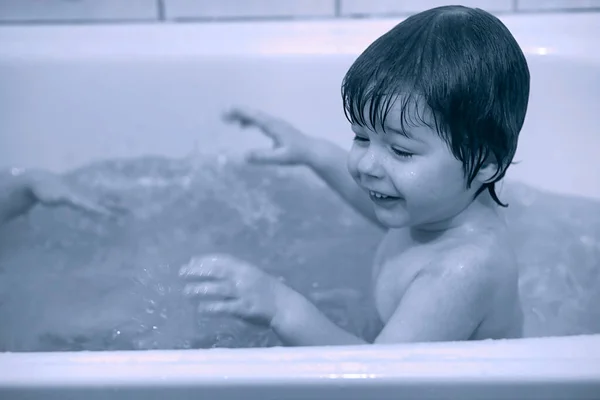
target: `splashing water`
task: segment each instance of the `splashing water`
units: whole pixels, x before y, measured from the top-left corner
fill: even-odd
[[[343,204],[326,186],[304,170],[255,167],[222,156],[214,158],[198,157],[178,161],[155,157],[100,162],[72,172],[67,178],[89,190],[118,195],[131,211],[130,215],[116,221],[94,220],[66,209],[52,210],[40,207],[0,230],[0,351],[40,351],[203,348],[216,347],[261,347],[281,344],[271,330],[229,318],[203,318],[195,314],[194,305],[182,297],[177,271],[193,256],[211,252],[228,252],[264,268],[313,301],[334,322],[358,336],[373,338],[380,326],[370,300],[370,267],[381,233]],[[521,288],[529,336],[600,332],[600,313],[596,306],[600,301],[600,202],[546,194],[521,185],[507,185],[510,206],[506,215],[513,230],[521,269]]]

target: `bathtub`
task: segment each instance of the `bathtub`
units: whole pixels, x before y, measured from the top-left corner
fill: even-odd
[[[268,143],[260,135],[221,125],[219,114],[231,104],[247,104],[285,118],[307,133],[324,136],[348,148],[348,127],[342,113],[339,86],[343,74],[356,56],[374,39],[400,21],[383,19],[379,20],[247,23],[0,27],[0,161],[1,166],[40,167],[62,172],[100,158],[130,157],[151,154],[182,158],[192,150],[202,153],[239,152]],[[254,398],[309,399],[405,398],[410,399],[600,399],[600,334],[514,340],[351,347],[131,351],[123,352],[0,353],[0,399],[190,398],[200,396],[222,399]],[[532,91],[529,111],[515,160],[524,160],[510,168],[508,178],[554,192],[600,199],[600,165],[596,158],[600,143],[596,121],[600,96],[600,58],[596,39],[600,33],[600,13],[506,16],[502,19],[515,35],[529,59],[532,76]]]

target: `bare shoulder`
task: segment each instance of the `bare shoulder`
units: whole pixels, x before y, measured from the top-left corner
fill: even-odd
[[[523,316],[519,297],[518,274],[518,266],[514,252],[509,240],[502,232],[479,235],[475,238],[465,238],[452,243],[448,243],[446,250],[440,253],[438,262],[433,262],[422,271],[440,285],[449,285],[454,287],[455,296],[462,296],[471,300],[473,306],[473,310],[478,312],[482,319],[472,338],[501,338],[520,337],[522,333]]]
[[[485,303],[493,302],[497,293],[503,291],[506,287],[515,285],[518,279],[517,267],[513,250],[505,236],[501,233],[492,233],[488,232],[466,237],[454,238],[445,242],[438,247],[434,258],[420,271],[420,275],[428,276],[434,279],[440,279],[448,283],[453,283],[462,287],[481,294]]]
[[[518,297],[515,293],[518,287],[517,275],[508,241],[504,242],[502,234],[480,231],[472,234],[450,237],[425,245],[413,247],[398,256],[390,258],[380,278],[380,288],[386,288],[389,282],[401,282],[389,285],[394,291],[379,290],[379,308],[382,319],[386,324],[376,341],[380,343],[414,341],[442,341],[514,337],[520,326],[518,316],[519,310]],[[389,304],[383,301],[385,295],[394,299]],[[407,279],[395,280],[393,276],[400,276]],[[397,264],[397,268],[390,267]]]
[[[453,238],[440,243],[439,254],[441,263],[438,263],[439,267],[450,272],[464,273],[483,272],[491,273],[495,271],[494,267],[514,259],[514,252],[505,232],[499,232],[482,231]]]

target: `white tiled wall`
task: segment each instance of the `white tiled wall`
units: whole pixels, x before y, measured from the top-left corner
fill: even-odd
[[[600,0],[518,0],[517,6],[518,10],[540,10],[563,9],[580,9],[600,7]]]
[[[115,20],[156,20],[158,16],[158,10],[156,0],[0,0],[0,22],[25,21],[64,21]]]
[[[512,10],[513,0],[465,0],[454,2],[446,0],[351,0],[342,0],[341,5],[341,15],[366,14],[373,14],[378,15],[390,13],[413,13],[422,11],[431,8],[445,5],[458,3],[465,6],[482,8],[488,11],[502,11],[504,12]]]
[[[189,20],[257,18],[327,18],[363,16],[406,15],[429,8],[447,4],[460,4],[499,13],[541,11],[568,9],[600,11],[600,0],[413,0],[0,0],[0,22],[63,22],[156,20]]]
[[[288,17],[292,16],[303,17],[326,16],[335,17],[335,0],[206,0],[202,1],[194,0],[164,0],[166,18],[204,18],[251,17]]]

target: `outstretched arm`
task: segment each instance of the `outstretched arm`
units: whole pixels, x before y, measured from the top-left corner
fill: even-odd
[[[317,346],[340,345],[355,345],[368,344],[367,341],[348,332],[338,326],[330,320],[312,303],[307,299],[298,293],[290,289],[284,298],[278,311],[272,320],[270,326],[282,342],[287,346]]]
[[[356,345],[368,342],[340,328],[325,316],[318,308],[302,295],[265,272],[252,265],[228,255],[214,254],[193,259],[180,270],[180,276],[187,281],[183,293],[198,301],[198,312],[218,315],[223,314],[270,326],[286,345],[300,346]],[[493,279],[484,263],[466,260],[464,251],[443,261],[448,266],[438,265],[418,275],[403,295],[399,305],[374,343],[394,343],[468,340],[489,309],[490,299],[494,292]]]
[[[256,127],[268,137],[273,140],[274,147],[267,149],[259,149],[249,153],[248,160],[255,163],[277,165],[304,165],[310,168],[336,192],[345,201],[357,211],[378,226],[385,229],[376,217],[368,194],[361,190],[350,175],[346,167],[347,152],[329,141],[306,135],[285,121],[260,111],[237,108],[225,114],[225,121],[230,122],[236,122],[245,127]]]
[[[491,294],[493,290],[493,281],[490,275],[481,264],[470,264],[462,259],[459,264],[445,268],[436,268],[418,275],[404,294],[395,311],[375,341],[382,344],[418,342],[453,341],[468,340],[484,317],[489,309]],[[285,344],[295,346],[354,345],[368,343],[351,334],[334,324],[304,297],[293,291],[289,291],[270,325]]]
[[[82,193],[78,188],[68,185],[63,178],[48,171],[40,170],[25,170],[14,169],[0,173],[0,226],[21,215],[25,214],[38,203],[51,207],[65,206],[82,212],[109,217],[124,213],[125,209],[112,199],[101,199],[91,195]]]

